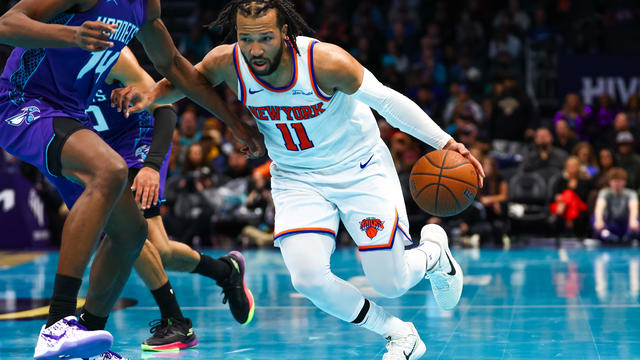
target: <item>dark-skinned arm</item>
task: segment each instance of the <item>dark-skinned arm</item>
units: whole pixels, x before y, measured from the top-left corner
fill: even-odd
[[[80,26],[71,26],[55,24],[47,24],[46,22],[55,16],[72,8],[82,11],[88,10],[95,5],[96,0],[22,0],[0,17],[0,42],[11,46],[25,48],[66,48],[78,46],[88,51],[101,51],[113,46],[112,42],[108,41],[110,34],[114,33],[117,26],[95,21],[86,21]]]
[[[196,70],[177,50],[164,24],[160,18],[160,0],[149,0],[147,21],[138,33],[137,37],[143,45],[147,54],[158,71],[187,96],[219,118],[231,129],[236,137],[248,146],[252,156],[259,156],[264,154],[264,146],[262,140],[257,131],[244,123],[234,115],[203,75]]]
[[[159,170],[171,144],[171,140],[177,121],[177,115],[171,105],[154,105],[146,109],[154,115],[154,122],[151,145],[143,166],[134,179],[131,189],[135,192],[135,200],[141,203],[142,209],[147,209],[153,204],[157,204],[159,195],[160,177]],[[111,70],[105,81],[109,82],[118,81],[125,85],[145,89],[152,87],[155,83],[152,77],[142,68],[129,48],[125,47],[121,52],[117,62]]]

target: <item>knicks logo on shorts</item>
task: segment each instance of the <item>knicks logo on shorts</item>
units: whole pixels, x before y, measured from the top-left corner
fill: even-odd
[[[363,219],[360,223],[360,230],[365,232],[368,237],[372,239],[376,236],[379,231],[384,230],[383,221],[377,218],[371,217]]]
[[[34,106],[27,106],[29,107],[21,108],[22,112],[10,118],[5,120],[9,124],[14,126],[18,126],[25,122],[28,124],[36,120],[40,117],[40,111],[38,107]]]

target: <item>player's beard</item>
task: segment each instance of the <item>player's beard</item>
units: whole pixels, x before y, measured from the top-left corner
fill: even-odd
[[[249,61],[243,53],[245,60],[250,67],[253,73],[260,76],[267,76],[273,73],[280,65],[281,60],[284,48],[284,41],[282,41],[281,45],[277,53],[272,61],[266,58],[252,58],[252,60],[265,60],[268,66],[263,70],[257,70],[253,65],[252,61]]]

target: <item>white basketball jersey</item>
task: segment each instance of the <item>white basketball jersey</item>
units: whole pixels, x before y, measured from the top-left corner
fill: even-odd
[[[256,121],[259,129],[265,138],[265,143],[270,157],[279,168],[286,169],[303,169],[307,170],[322,169],[340,164],[347,165],[367,154],[381,140],[378,127],[370,108],[366,105],[341,92],[337,92],[330,97],[323,93],[315,80],[313,61],[313,48],[317,40],[306,37],[297,37],[296,42],[301,53],[296,56],[290,43],[284,51],[290,51],[293,58],[293,75],[289,84],[278,89],[268,84],[253,74],[236,44],[234,48],[234,63],[238,79],[238,99],[249,109]]]

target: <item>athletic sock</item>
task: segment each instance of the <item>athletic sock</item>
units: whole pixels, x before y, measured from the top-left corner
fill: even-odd
[[[434,266],[438,264],[441,256],[442,250],[438,244],[434,242],[430,241],[426,241],[416,248],[417,249],[423,252],[427,255],[427,270],[431,270]]]
[[[388,314],[384,309],[375,303],[366,299],[361,311],[357,318],[353,322],[357,325],[381,335],[386,338],[388,337],[395,338],[401,337],[411,333],[412,331],[409,324],[392,315]],[[362,319],[359,323],[355,321]]]
[[[177,319],[183,319],[183,315],[180,308],[173,290],[168,280],[164,285],[157,289],[151,291],[154,298],[160,309],[162,319],[172,318]]]
[[[231,264],[221,260],[212,258],[204,254],[200,254],[200,261],[192,273],[197,273],[204,276],[208,277],[217,281],[221,281],[226,279],[230,276],[231,272]]]
[[[88,311],[83,307],[80,312],[80,314],[78,318],[78,322],[89,330],[91,331],[96,330],[102,330],[105,328],[108,317],[101,317],[93,314]]]
[[[50,304],[50,308],[46,327],[49,327],[61,319],[71,315],[75,315],[77,303],[77,297],[82,281],[81,279],[59,274],[56,274],[54,285],[54,289]]]

